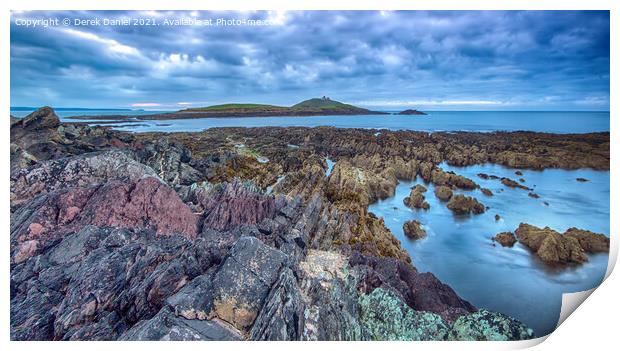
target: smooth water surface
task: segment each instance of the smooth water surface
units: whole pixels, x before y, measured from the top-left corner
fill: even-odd
[[[398,185],[395,196],[371,205],[369,210],[384,219],[386,224],[410,254],[414,265],[420,271],[433,273],[443,282],[449,285],[462,297],[476,306],[504,313],[522,321],[534,329],[537,337],[553,332],[559,317],[562,293],[586,290],[597,286],[602,281],[607,267],[608,254],[589,255],[590,261],[580,266],[553,269],[543,264],[525,247],[518,243],[512,248],[505,248],[498,244],[494,246],[490,238],[499,232],[515,230],[522,221],[541,227],[548,226],[562,233],[571,226],[609,235],[609,199],[610,183],[609,172],[586,170],[571,171],[552,169],[541,171],[522,170],[523,176],[514,175],[515,170],[492,164],[464,167],[451,167],[442,163],[442,169],[463,175],[492,190],[495,196],[487,197],[478,190],[454,192],[473,196],[490,208],[482,215],[456,216],[433,194],[434,186],[421,181],[403,181]],[[429,210],[412,210],[403,205],[403,199],[409,195],[410,188],[419,183],[427,186],[426,199],[431,206]],[[479,172],[518,179],[522,177],[540,198],[535,199],[528,196],[528,190],[506,188],[497,180],[484,180],[476,176]],[[417,241],[410,240],[403,233],[402,226],[404,221],[418,219],[427,231],[427,237]],[[591,180],[584,183],[575,181],[578,176]],[[499,214],[502,219],[496,222],[494,215]]]
[[[217,127],[305,126],[309,127],[324,126],[332,126],[342,128],[362,128],[400,130],[443,131],[473,131],[482,132],[523,130],[556,133],[578,133],[610,131],[610,112],[582,112],[476,111],[432,111],[426,116],[378,115],[356,116],[321,116],[299,117],[262,117],[156,120],[122,121],[115,129],[138,132],[152,132],[156,131],[169,132],[197,131]],[[157,113],[157,111],[66,111],[56,111],[63,121],[79,121],[67,118],[68,116],[83,115],[116,115],[121,114],[137,116],[147,114]],[[14,116],[21,117],[30,112],[12,111]],[[92,124],[98,124],[96,120]]]

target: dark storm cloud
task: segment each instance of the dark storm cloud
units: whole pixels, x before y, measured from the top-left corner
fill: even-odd
[[[46,104],[57,106],[123,107],[137,104],[159,104],[167,108],[179,108],[178,102],[200,104],[239,101],[291,104],[309,97],[328,95],[336,99],[373,107],[409,106],[438,109],[458,108],[507,109],[609,109],[609,12],[536,11],[532,12],[415,11],[399,12],[362,11],[340,12],[313,11],[280,13],[270,12],[53,12],[13,13],[11,27],[11,104],[36,106]],[[49,18],[154,18],[157,22],[184,17],[219,18],[273,19],[278,24],[271,26],[83,26],[27,27],[16,24],[17,19]]]

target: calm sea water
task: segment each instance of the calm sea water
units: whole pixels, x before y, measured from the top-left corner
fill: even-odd
[[[161,131],[165,132],[198,131],[215,127],[232,127],[241,126],[250,127],[273,126],[331,126],[343,128],[364,128],[398,130],[447,131],[473,131],[488,132],[500,130],[507,131],[523,130],[558,133],[577,133],[610,131],[610,112],[547,112],[471,111],[432,111],[426,116],[373,115],[363,116],[332,116],[225,118],[147,121],[124,122],[116,129],[140,132]],[[56,111],[63,121],[73,121],[65,117],[79,115],[113,115],[120,114],[136,116],[167,111],[64,111]],[[29,113],[22,111],[10,111],[15,117],[22,117]]]
[[[443,170],[450,170],[470,178],[493,191],[494,196],[488,198],[478,190],[457,192],[473,196],[491,208],[483,214],[472,216],[456,216],[433,194],[434,186],[420,181],[402,182],[398,185],[395,196],[371,205],[369,210],[384,219],[386,224],[410,254],[415,266],[422,272],[430,271],[464,298],[475,305],[504,313],[522,321],[534,329],[538,337],[550,333],[556,326],[560,314],[562,293],[587,290],[600,284],[607,268],[608,254],[589,255],[590,259],[586,264],[553,270],[542,263],[525,247],[518,243],[512,248],[505,248],[500,245],[494,246],[490,238],[499,232],[515,230],[522,221],[541,227],[548,226],[561,232],[573,226],[609,235],[610,217],[610,173],[583,169],[572,171],[552,169],[541,171],[522,170],[526,184],[540,195],[539,199],[530,198],[525,190],[505,188],[498,180],[484,180],[477,177],[480,172],[517,179],[515,170],[491,164],[466,167],[451,167],[443,163]],[[408,209],[403,203],[412,186],[419,183],[428,187],[426,198],[431,207],[429,211]],[[416,218],[425,226],[428,237],[414,242],[404,235],[402,228],[403,222]],[[586,183],[576,182],[577,176],[589,179]],[[495,213],[503,218],[495,222]]]

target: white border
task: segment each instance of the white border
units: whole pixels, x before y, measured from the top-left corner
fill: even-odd
[[[1,32],[0,43],[2,50],[0,57],[2,87],[0,95],[0,105],[9,112],[10,88],[10,49],[9,32],[10,10],[59,10],[64,9],[87,10],[128,10],[132,9],[173,10],[183,9],[244,10],[262,10],[266,9],[289,10],[393,9],[442,10],[512,10],[516,9],[541,10],[549,9],[570,10],[611,10],[611,79],[610,83],[611,129],[611,154],[617,155],[616,102],[619,98],[617,88],[617,67],[612,64],[618,62],[618,39],[619,1],[599,0],[578,1],[574,0],[555,1],[549,0],[520,0],[486,1],[438,0],[416,3],[404,0],[360,0],[348,2],[343,0],[316,0],[308,2],[276,0],[252,1],[248,0],[204,1],[176,0],[151,0],[147,2],[135,0],[114,1],[110,0],[84,0],[80,1],[62,0],[49,1],[41,0],[11,0],[2,2]],[[9,342],[9,259],[9,200],[9,151],[5,143],[5,151],[1,154],[2,176],[6,183],[2,190],[4,201],[0,212],[6,229],[0,257],[5,257],[1,293],[3,303],[0,327],[6,350],[28,350],[38,348],[53,350],[82,350],[86,347],[93,350],[106,350],[110,348],[146,348],[169,351],[173,347],[192,349],[241,347],[262,350],[285,350],[291,348],[313,350],[317,347],[335,349],[375,350],[379,348],[402,349],[437,349],[490,350],[523,348],[540,344],[545,338],[521,342],[426,342],[422,343],[400,342],[357,342],[341,343],[337,342],[305,343],[244,342],[234,343],[211,342],[207,344],[196,342],[172,343],[168,342],[94,343],[76,342],[62,343]],[[588,300],[549,337],[549,341],[539,345],[537,349],[569,349],[586,348],[609,349],[611,345],[616,345],[618,302],[618,294],[620,290],[620,279],[616,273],[605,281],[602,289],[596,289]],[[617,217],[610,216],[612,249],[607,274],[608,278],[617,259],[619,222]],[[612,156],[611,163],[611,202],[610,213],[619,213],[617,181],[618,162]],[[6,141],[10,140],[9,125],[7,121],[2,126]]]

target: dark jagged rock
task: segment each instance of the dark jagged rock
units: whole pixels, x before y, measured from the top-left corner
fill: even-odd
[[[257,188],[251,184],[245,183],[236,178],[232,183],[228,183],[223,185],[212,187],[197,200],[204,212],[203,232],[208,229],[226,230],[244,224],[258,224],[266,218],[274,218],[276,211],[276,201],[274,197],[269,195],[265,195]]]
[[[149,143],[136,151],[136,158],[141,162],[155,170],[161,178],[171,185],[190,185],[193,183],[204,180],[201,173],[189,165],[191,158],[191,152],[181,144],[173,142],[166,138],[158,139],[153,143]]]
[[[60,125],[60,121],[58,117],[55,113],[52,108],[46,106],[39,109],[33,112],[25,117],[19,122],[22,128],[31,131],[35,130],[56,128]]]
[[[575,179],[579,182],[588,182],[589,180],[585,178],[584,178],[579,177]]]
[[[484,205],[479,202],[475,198],[467,196],[461,194],[457,194],[459,195],[452,196],[450,200],[447,205],[448,208],[456,214],[469,214],[471,213],[476,214],[480,214],[486,211]]]
[[[501,244],[502,246],[507,247],[513,247],[517,240],[512,232],[501,232],[503,233],[499,233],[492,238],[492,240]]]
[[[494,219],[495,217],[495,221],[499,221],[501,218],[502,217],[498,214],[495,214]]]
[[[406,236],[411,239],[417,240],[423,238],[427,235],[426,234],[425,230],[421,227],[421,223],[419,221],[415,220],[410,220],[412,221],[408,221],[403,224],[403,231]]]
[[[541,197],[537,194],[533,192],[529,192],[528,195],[530,197],[536,199],[540,198]]]

